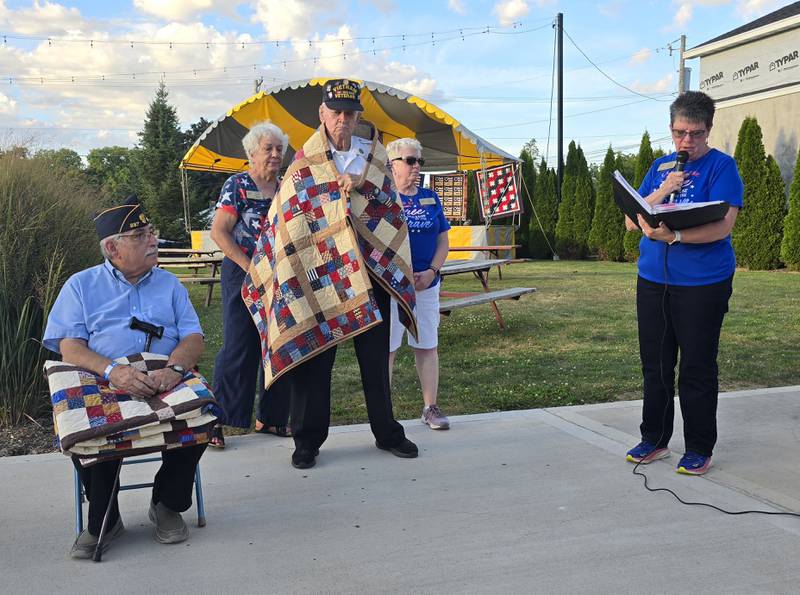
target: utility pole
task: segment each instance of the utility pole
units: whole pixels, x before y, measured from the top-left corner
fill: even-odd
[[[679,68],[679,74],[678,89],[679,95],[686,92],[686,76],[685,61],[684,57],[686,49],[686,36],[681,34],[680,41]]]
[[[561,190],[563,179],[563,171],[564,167],[563,154],[563,13],[558,13],[556,22],[557,44],[557,186],[556,191],[559,203],[561,199]]]

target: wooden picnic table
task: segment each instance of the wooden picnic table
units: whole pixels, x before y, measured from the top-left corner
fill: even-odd
[[[220,266],[224,257],[220,250],[207,250],[173,249],[159,249],[158,266],[162,268],[189,268],[195,271],[193,275],[176,275],[182,283],[198,283],[207,285],[207,290],[205,302],[206,307],[210,306],[214,285],[220,282]],[[205,276],[198,276],[197,271],[202,268],[210,268],[210,274]],[[182,254],[182,256],[162,256],[167,253],[175,253]]]
[[[500,259],[500,252],[508,251],[522,247],[518,244],[513,244],[511,245],[501,245],[479,246],[453,246],[449,248],[449,252],[488,252],[496,259]],[[497,270],[499,279],[502,279],[502,270],[498,265]],[[508,264],[512,259],[506,259]]]
[[[505,330],[506,326],[503,318],[495,301],[503,299],[513,299],[518,300],[522,295],[536,291],[535,288],[518,287],[492,291],[488,283],[488,274],[491,269],[508,263],[512,259],[487,259],[485,260],[474,260],[452,261],[446,262],[440,270],[443,284],[446,276],[471,273],[479,280],[483,288],[483,292],[453,292],[441,291],[440,295],[445,298],[453,298],[440,302],[440,314],[449,315],[452,310],[489,302],[501,330]]]

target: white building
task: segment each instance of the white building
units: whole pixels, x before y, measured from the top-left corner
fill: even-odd
[[[739,129],[746,115],[756,117],[762,130],[765,150],[776,159],[788,188],[797,157],[800,132],[800,2],[794,2],[776,11],[690,49],[684,55],[685,59],[700,58],[700,78],[699,89],[715,99],[717,108],[710,140],[712,145],[732,155],[737,142]]]

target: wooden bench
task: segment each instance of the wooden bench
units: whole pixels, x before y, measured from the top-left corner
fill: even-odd
[[[492,303],[499,300],[519,300],[521,296],[535,292],[536,288],[520,287],[515,287],[478,293],[474,293],[450,299],[441,300],[439,309],[440,313],[448,317],[453,310],[489,303]],[[501,324],[501,328],[505,329],[504,324]]]

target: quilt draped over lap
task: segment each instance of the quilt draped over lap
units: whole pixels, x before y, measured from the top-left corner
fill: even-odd
[[[210,429],[216,421],[219,408],[206,380],[196,372],[187,372],[182,381],[172,389],[148,399],[133,396],[117,388],[92,372],[71,364],[55,361],[46,361],[44,368],[48,381],[53,409],[54,426],[62,452],[90,462],[194,445],[208,442]],[[142,353],[115,359],[119,363],[133,366],[144,372],[164,368],[168,359],[166,355]]]
[[[337,180],[338,175],[324,129],[320,127],[305,144],[286,172],[278,192],[272,202],[242,289],[242,295],[260,334],[266,388],[281,374],[319,353],[380,323],[381,315],[373,295],[372,283],[379,283],[398,303],[401,322],[416,336],[415,297],[408,230],[401,202],[393,189],[385,150],[374,131],[366,168],[348,199],[340,190]]]

